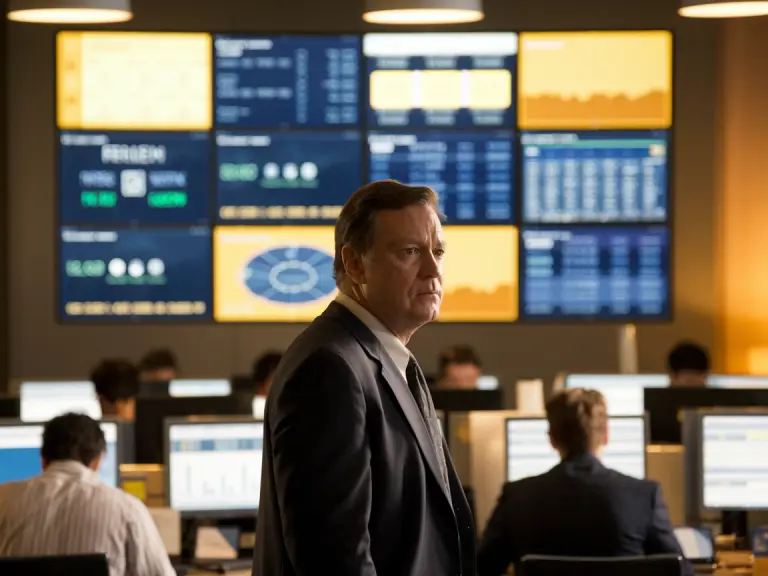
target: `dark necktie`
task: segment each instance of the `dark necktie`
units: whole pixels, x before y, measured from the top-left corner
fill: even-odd
[[[426,380],[415,358],[412,355],[406,369],[406,377],[409,388],[423,417],[436,454],[444,484],[450,495],[450,490],[445,456],[443,450],[442,434]]]

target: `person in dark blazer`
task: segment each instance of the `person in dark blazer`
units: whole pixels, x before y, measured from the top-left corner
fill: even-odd
[[[334,270],[339,296],[287,349],[275,374],[266,404],[262,476],[253,576],[427,576],[474,576],[476,558],[472,517],[438,423],[424,375],[405,345],[421,326],[437,318],[442,297],[443,239],[436,194],[430,188],[407,186],[394,181],[378,181],[362,187],[349,198],[336,223]]]
[[[567,389],[553,397],[546,405],[550,441],[561,457],[561,462],[545,474],[506,484],[486,526],[478,552],[478,576],[499,576],[513,563],[518,569],[520,560],[528,554],[585,557],[638,556],[660,554],[682,554],[671,525],[660,487],[657,483],[629,477],[607,468],[600,463],[600,453],[608,441],[608,422],[605,398],[595,390]]]

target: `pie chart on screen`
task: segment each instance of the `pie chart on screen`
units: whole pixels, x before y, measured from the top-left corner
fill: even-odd
[[[310,303],[332,294],[336,288],[333,272],[333,257],[325,252],[310,247],[300,246],[287,246],[271,249],[259,254],[249,261],[244,270],[244,281],[246,286],[254,295],[276,303],[291,304]]]

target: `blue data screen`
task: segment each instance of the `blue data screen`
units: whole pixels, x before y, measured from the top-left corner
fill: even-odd
[[[663,319],[669,316],[669,242],[668,231],[662,227],[618,228],[588,228],[526,229],[522,232],[521,260],[522,316],[529,319],[573,318],[584,317],[607,319],[642,318]]]
[[[210,143],[208,134],[204,132],[79,132],[68,131],[60,133],[59,146],[59,184],[60,220],[64,224],[167,223],[202,224],[208,221],[210,205],[209,187]]]
[[[218,126],[252,128],[353,126],[359,124],[360,38],[353,36],[216,36],[214,41],[215,63],[215,117]]]
[[[668,195],[668,137],[666,131],[593,131],[589,132],[548,133],[532,132],[522,133],[523,181],[523,210],[525,223],[616,222],[663,222],[667,217]]]
[[[41,474],[42,470],[40,450],[42,445],[43,426],[0,426],[0,484],[26,480]],[[105,428],[115,424],[101,424],[107,441],[106,450],[99,467],[99,477],[105,483],[114,487],[118,486],[118,473],[116,433],[109,437]]]
[[[202,227],[184,229],[101,230],[74,228],[64,228],[60,233],[60,315],[65,320],[162,319],[211,319],[212,293],[212,263],[210,230]]]
[[[518,38],[514,33],[380,33],[364,35],[363,49],[368,77],[368,122],[370,126],[383,128],[404,127],[513,127],[515,122],[514,87]]]
[[[356,131],[334,132],[217,133],[218,178],[217,199],[220,220],[255,223],[306,224],[334,223],[345,201],[363,183],[361,134]]]
[[[512,132],[433,132],[417,134],[394,134],[372,133],[368,135],[370,180],[394,179],[412,184],[432,187],[439,195],[440,207],[450,224],[470,224],[511,223],[513,215],[513,149]]]

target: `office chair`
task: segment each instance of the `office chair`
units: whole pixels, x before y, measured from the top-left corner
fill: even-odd
[[[622,557],[613,557],[609,558],[530,555],[523,557],[521,562],[522,576],[683,576],[683,557],[676,555],[666,555]]]
[[[0,574],[6,576],[109,576],[109,567],[106,555],[102,554],[93,555],[25,557],[13,558],[0,558]]]

